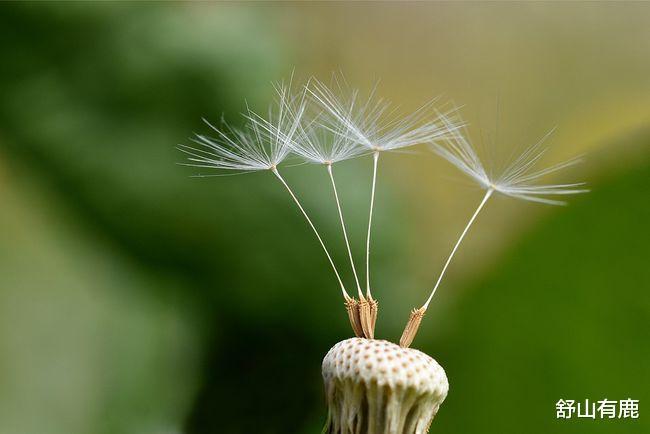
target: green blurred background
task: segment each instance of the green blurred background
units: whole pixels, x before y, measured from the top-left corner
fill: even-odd
[[[174,147],[195,132],[207,132],[200,118],[237,120],[245,100],[260,109],[271,99],[271,82],[291,75],[327,77],[340,68],[353,85],[368,86],[381,77],[381,94],[408,110],[438,94],[461,105],[477,142],[510,150],[533,142],[555,125],[547,163],[586,152],[586,163],[553,180],[588,180],[592,193],[571,199],[569,208],[552,208],[499,198],[489,204],[457,256],[413,345],[436,358],[446,368],[452,389],[430,431],[438,433],[650,433],[650,281],[650,4],[525,4],[521,3],[143,4],[6,3],[0,6],[0,434],[137,433],[318,433],[325,416],[319,361],[334,343],[351,335],[336,285],[317,244],[279,184],[265,173],[223,178],[190,178],[197,170],[177,165],[184,158]],[[373,256],[375,291],[382,305],[377,336],[397,340],[411,307],[423,301],[451,246],[482,194],[448,166],[421,150],[415,155],[392,155],[381,161]],[[322,229],[342,265],[345,257],[325,173],[319,167],[301,166],[284,170]],[[355,251],[362,258],[371,161],[361,159],[336,166]],[[555,402],[559,399],[640,399],[640,420],[555,420]]]

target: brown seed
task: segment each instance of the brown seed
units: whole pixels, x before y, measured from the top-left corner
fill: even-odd
[[[404,348],[408,348],[411,344],[416,335],[419,328],[421,322],[426,310],[423,308],[418,309],[413,309],[410,315],[409,319],[401,337],[399,342],[400,346]]]

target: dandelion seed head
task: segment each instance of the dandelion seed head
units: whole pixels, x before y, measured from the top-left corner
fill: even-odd
[[[524,200],[554,205],[565,205],[564,201],[549,198],[546,196],[562,196],[588,192],[583,183],[549,184],[540,183],[540,179],[545,176],[576,164],[582,160],[578,157],[554,165],[539,169],[538,164],[547,150],[543,145],[545,141],[554,130],[552,130],[536,143],[526,149],[503,169],[498,175],[494,175],[486,170],[473,147],[467,138],[465,128],[456,128],[440,142],[431,144],[433,151],[444,158],[478,183],[482,188],[494,190],[508,196]],[[456,126],[456,122],[442,115],[441,122]]]

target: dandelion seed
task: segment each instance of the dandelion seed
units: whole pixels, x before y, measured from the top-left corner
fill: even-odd
[[[271,171],[286,189],[317,238],[335,274],[347,306],[352,302],[346,290],[336,266],[320,234],[297,197],[277,168],[287,157],[293,149],[292,145],[298,138],[302,131],[301,123],[305,108],[305,100],[297,98],[290,93],[291,83],[287,86],[281,83],[276,85],[277,101],[269,109],[268,118],[264,118],[248,108],[244,117],[247,123],[243,129],[236,129],[224,123],[222,129],[208,124],[217,134],[215,138],[199,135],[193,140],[199,147],[179,145],[179,149],[189,155],[190,166],[238,172]],[[351,317],[352,326],[358,336],[358,328]]]
[[[438,278],[429,296],[420,309],[422,316],[427,309],[453,257],[470,228],[490,197],[495,192],[519,199],[553,205],[564,205],[565,202],[545,197],[556,195],[567,195],[584,193],[589,190],[580,187],[585,183],[551,184],[541,184],[537,183],[542,177],[578,163],[580,159],[576,158],[542,169],[534,169],[546,151],[542,146],[552,131],[528,148],[513,161],[496,177],[488,174],[474,149],[461,131],[457,130],[441,144],[437,143],[432,144],[432,149],[437,153],[473,179],[486,191],[480,203],[463,230],[446,261]],[[410,345],[419,325],[420,317],[416,324],[410,319],[405,329],[400,342],[404,342],[406,346]],[[442,117],[445,123],[452,122]]]
[[[366,291],[365,298],[360,296],[361,317],[369,336],[373,336],[377,315],[378,303],[372,296],[370,278],[370,253],[371,233],[379,156],[380,152],[393,151],[419,144],[432,142],[442,139],[459,127],[460,123],[452,125],[438,121],[441,114],[435,108],[436,99],[431,100],[406,117],[400,117],[397,109],[391,103],[376,96],[377,85],[375,85],[367,98],[363,102],[358,90],[351,90],[342,76],[334,76],[337,92],[315,78],[307,89],[313,99],[322,106],[326,114],[323,126],[344,142],[350,141],[373,156],[372,183],[366,241]],[[454,108],[447,116],[456,110]]]
[[[326,166],[331,183],[350,264],[354,277],[360,300],[363,301],[363,295],[353,257],[336,184],[332,167],[333,164],[358,156],[362,148],[342,132],[342,130],[336,131],[319,127],[323,125],[318,121],[321,115],[317,115],[307,124],[302,123],[298,128],[296,139],[287,144],[294,153],[310,163],[319,164]],[[287,111],[296,111],[290,107],[286,107]]]

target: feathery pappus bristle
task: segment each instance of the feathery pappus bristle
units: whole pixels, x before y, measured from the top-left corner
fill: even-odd
[[[290,86],[280,83],[275,85],[276,101],[269,107],[267,119],[247,107],[246,113],[242,115],[246,121],[243,128],[232,127],[222,120],[220,126],[216,126],[204,119],[205,123],[214,131],[215,136],[196,134],[192,141],[196,146],[178,145],[178,149],[188,155],[189,166],[229,171],[244,172],[270,170],[276,167],[286,159],[291,150],[290,144],[296,137],[305,107],[296,103],[296,99],[291,95]]]
[[[455,129],[462,125],[462,121],[454,116],[455,108],[443,113],[436,108],[439,98],[433,98],[411,113],[404,116],[399,113],[399,107],[395,106],[389,101],[377,96],[377,83],[364,99],[359,90],[350,88],[342,75],[335,75],[333,79],[334,84],[329,86],[316,79],[312,79],[307,89],[313,100],[323,108],[325,115],[321,123],[324,128],[330,129],[337,134],[344,134],[368,151],[390,151],[438,140],[448,135],[450,128]],[[447,121],[452,120],[453,126],[439,121],[440,116],[445,116]]]
[[[555,130],[552,130],[536,143],[526,149],[497,175],[493,175],[488,173],[467,137],[465,128],[453,130],[441,143],[431,143],[433,150],[464,173],[476,181],[483,188],[490,189],[508,196],[524,200],[554,205],[565,205],[564,201],[546,198],[546,196],[571,195],[590,191],[582,187],[585,183],[543,184],[539,182],[542,177],[581,162],[580,156],[542,169],[535,169],[543,156],[548,150],[542,146],[548,136]],[[443,117],[443,122],[452,123]]]
[[[354,158],[361,155],[364,150],[356,141],[345,135],[343,130],[339,125],[338,130],[335,130],[322,128],[319,122],[320,115],[316,115],[307,125],[300,125],[294,139],[288,142],[290,150],[296,155],[302,158],[309,163],[329,165]]]

